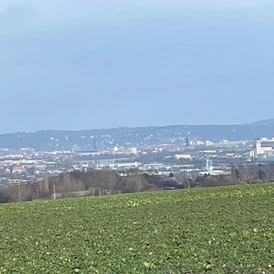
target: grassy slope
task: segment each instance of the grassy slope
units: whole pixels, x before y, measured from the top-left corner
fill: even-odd
[[[237,270],[241,273],[274,273],[270,264],[274,264],[274,185],[225,187],[210,189],[200,189],[102,197],[4,205],[0,206],[0,273],[190,273],[200,273],[207,271],[214,273],[233,273]]]

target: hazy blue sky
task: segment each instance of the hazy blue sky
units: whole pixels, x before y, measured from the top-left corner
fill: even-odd
[[[269,118],[273,118],[274,78],[274,2],[261,0],[137,0],[0,0],[0,93],[1,97],[0,118],[0,132],[29,131],[44,129],[81,129],[123,126],[132,126],[188,124],[239,123]]]

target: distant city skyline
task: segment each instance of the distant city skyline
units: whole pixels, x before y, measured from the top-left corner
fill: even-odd
[[[0,133],[17,132],[31,132],[48,129],[71,130],[102,128],[149,126],[182,125],[235,124],[249,123],[274,117],[272,107],[274,62],[274,3],[269,1],[252,1],[240,0],[236,2],[211,0],[205,1],[153,0],[128,2],[120,0],[110,3],[104,0],[53,1],[31,0],[3,0],[0,4],[0,91],[1,97],[0,118]]]

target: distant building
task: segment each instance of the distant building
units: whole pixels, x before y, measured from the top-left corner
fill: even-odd
[[[186,140],[186,145],[184,145],[188,148],[190,145],[189,137],[187,135]]]
[[[100,155],[100,151],[99,153],[97,150],[88,150],[84,151],[78,151],[74,154],[79,157],[88,156],[96,156]]]
[[[213,171],[213,161],[211,160],[206,160],[206,170],[210,172]]]
[[[254,154],[255,158],[266,157],[268,157],[273,154],[273,152],[274,142],[267,142],[267,140],[262,140],[258,139],[255,141],[255,145]]]
[[[201,176],[208,175],[208,174],[212,176],[227,175],[231,174],[230,173],[229,171],[221,170],[214,170],[209,172],[207,171],[203,171],[198,173],[200,177]]]
[[[12,173],[20,174],[25,172],[25,168],[23,167],[14,167],[12,171]]]
[[[187,159],[191,160],[192,158],[193,157],[189,154],[176,154],[175,157],[177,160],[182,159]]]
[[[142,167],[142,163],[138,162],[127,162],[123,163],[113,163],[106,165],[98,165],[97,169],[108,168],[114,170],[123,170],[138,169]]]
[[[214,143],[210,141],[205,141],[205,145],[208,146],[212,146]]]

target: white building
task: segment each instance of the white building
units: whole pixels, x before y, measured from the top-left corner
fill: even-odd
[[[255,152],[254,150],[255,158],[266,156],[273,153],[273,148],[274,142],[273,144],[269,143],[266,143],[266,140],[263,140],[257,139],[255,143]],[[262,143],[265,142],[264,144]]]
[[[125,163],[112,163],[105,165],[101,165],[97,166],[98,169],[107,168],[114,170],[121,170],[119,169],[126,170],[134,169],[138,168],[138,169],[143,165],[139,162],[129,162]]]

